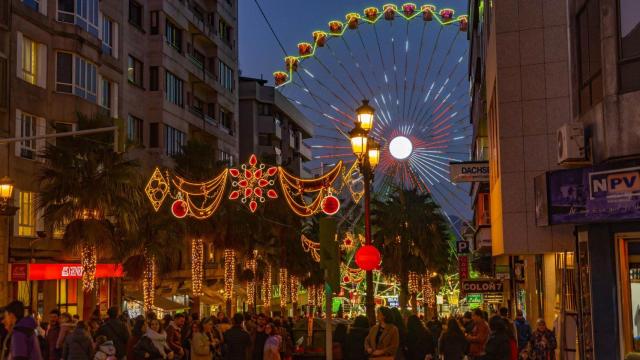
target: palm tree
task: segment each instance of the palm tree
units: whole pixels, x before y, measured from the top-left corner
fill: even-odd
[[[420,193],[415,189],[396,188],[386,200],[373,200],[372,222],[374,227],[374,244],[378,246],[382,254],[382,273],[398,276],[400,280],[400,304],[402,309],[406,309],[409,293],[408,284],[410,271],[420,274],[445,271],[452,260],[449,242],[448,227],[439,207],[429,193]]]
[[[93,289],[98,250],[104,248],[104,244],[113,245],[117,243],[119,234],[134,228],[136,224],[136,212],[142,202],[138,184],[138,165],[136,161],[127,159],[125,154],[116,153],[113,149],[113,140],[111,135],[100,134],[90,136],[66,138],[56,144],[49,144],[40,156],[45,161],[37,176],[42,186],[38,198],[38,208],[42,210],[46,221],[56,227],[65,227],[63,241],[65,248],[71,248],[81,255],[83,270],[83,285],[86,292]],[[78,113],[78,130],[112,126],[111,120],[100,116],[89,118]]]

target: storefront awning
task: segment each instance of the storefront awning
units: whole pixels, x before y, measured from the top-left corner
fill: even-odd
[[[160,296],[156,296],[154,300],[154,306],[159,308],[165,311],[175,311],[189,309],[189,306],[181,304]],[[128,293],[124,295],[124,298],[142,303],[143,301],[143,295],[140,293]]]
[[[10,264],[10,281],[45,280],[76,279],[82,278],[83,269],[81,264],[53,264],[36,263],[32,264]],[[123,269],[122,264],[96,264],[95,278],[119,278],[123,277]]]

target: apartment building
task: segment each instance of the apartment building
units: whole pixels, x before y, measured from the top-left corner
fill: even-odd
[[[196,137],[215,144],[217,158],[232,163],[238,159],[237,40],[237,0],[182,0],[178,1],[144,0],[105,1],[91,0],[9,0],[0,3],[0,120],[2,137],[17,138],[74,130],[78,112],[89,116],[99,113],[112,117],[115,123],[125,123],[128,151],[143,163],[143,177],[155,165],[172,166],[171,158],[189,138]],[[45,140],[28,140],[0,147],[0,174],[9,176],[15,183],[13,205],[18,208],[15,214],[3,214],[1,224],[0,276],[13,281],[0,281],[0,299],[18,298],[32,304],[32,309],[41,313],[55,307],[85,317],[98,306],[103,311],[110,305],[122,305],[122,273],[115,272],[100,280],[95,294],[83,294],[74,270],[62,267],[79,261],[67,251],[62,251],[62,231],[46,224],[34,208],[39,186],[34,180],[40,161],[37,155],[45,146]],[[45,266],[46,277],[35,279],[26,270],[35,264]]]
[[[640,3],[627,0],[499,1],[472,1],[470,45],[475,151],[487,147],[491,173],[488,192],[477,191],[490,199],[490,241],[494,265],[511,265],[511,276],[506,293],[512,307],[525,310],[530,321],[541,316],[556,328],[562,358],[605,359],[622,359],[631,353],[638,352],[638,283],[640,276],[640,229],[639,194],[635,181],[640,175]],[[482,207],[476,207],[476,217],[480,215]]]
[[[242,159],[247,159],[251,154],[255,154],[269,163],[283,166],[297,176],[308,178],[312,177],[310,170],[305,167],[304,163],[312,159],[311,149],[303,141],[313,136],[313,126],[310,120],[293,104],[278,91],[274,87],[266,85],[267,80],[241,77],[239,97],[240,109],[240,135],[243,140],[240,146],[240,155]]]

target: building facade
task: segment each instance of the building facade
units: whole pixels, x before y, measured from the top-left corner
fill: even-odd
[[[238,89],[237,0],[199,0],[165,1],[143,0],[107,1],[90,0],[64,1],[11,0],[0,3],[0,120],[3,138],[19,138],[75,130],[78,113],[89,117],[100,114],[110,117],[124,128],[128,153],[142,162],[144,178],[155,165],[172,166],[171,158],[192,137],[215,144],[217,159],[232,163],[238,159]],[[84,295],[75,276],[63,275],[51,280],[21,279],[22,264],[75,264],[79,259],[62,246],[63,229],[54,229],[43,221],[35,206],[39,185],[35,180],[40,163],[38,156],[49,140],[16,141],[0,148],[0,174],[9,176],[15,183],[13,205],[18,208],[15,215],[2,218],[0,275],[17,281],[0,281],[0,299],[18,298],[31,304],[32,309],[41,313],[57,306],[62,310],[86,316],[98,305],[102,311],[110,305],[122,304],[122,279],[106,278],[95,294]]]
[[[240,108],[240,136],[243,140],[240,146],[240,155],[242,159],[248,159],[251,154],[255,154],[269,163],[285,167],[295,175],[307,178],[311,178],[311,171],[304,166],[305,162],[312,160],[311,148],[303,141],[313,136],[313,126],[311,122],[300,110],[273,87],[267,85],[265,80],[241,77],[239,98]]]
[[[511,271],[503,304],[525,311],[529,320],[544,318],[551,329],[555,328],[563,358],[620,359],[638,350],[637,306],[640,300],[635,292],[638,275],[639,195],[635,181],[640,175],[640,59],[640,9],[637,2],[624,0],[503,1],[485,2],[471,0],[470,75],[473,99],[474,151],[478,160],[489,160],[491,177],[487,184],[474,184],[474,202],[477,228],[476,243],[486,250],[490,245],[494,270],[507,265]]]

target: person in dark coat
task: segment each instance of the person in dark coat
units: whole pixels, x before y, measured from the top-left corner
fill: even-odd
[[[144,358],[139,358],[135,353],[134,349],[136,345],[140,340],[142,336],[146,333],[147,329],[147,325],[145,319],[142,317],[138,317],[135,321],[134,326],[132,330],[132,334],[128,341],[127,345],[126,360],[141,360]]]
[[[118,318],[118,308],[114,306],[108,309],[107,314],[108,314],[108,318],[97,332],[96,337],[101,335],[106,337],[109,340],[113,341],[116,351],[116,355],[118,359],[123,359],[126,355],[126,348],[129,338],[129,333],[126,327]]]
[[[457,321],[453,318],[448,320],[446,332],[443,332],[439,340],[439,347],[440,355],[444,357],[444,360],[461,360],[464,358],[468,345],[468,343],[463,332],[463,331]]]
[[[465,312],[463,317],[462,320],[462,324],[464,333],[468,334],[472,333],[474,326],[475,326],[472,318],[472,314],[470,311],[466,311],[468,312]]]
[[[93,358],[93,342],[88,332],[86,324],[82,321],[79,321],[76,325],[75,329],[68,335],[67,335],[63,346],[62,359],[67,360],[89,360]]]
[[[429,354],[433,359],[435,356],[435,342],[433,334],[427,329],[419,318],[415,315],[411,315],[408,319],[407,324],[407,329],[406,354],[405,358],[408,360],[424,360]]]
[[[265,331],[265,329],[267,322],[266,316],[264,314],[260,314],[257,319],[257,324],[252,335],[252,359],[263,359],[264,351],[264,346],[269,336]]]
[[[224,359],[229,360],[247,360],[251,343],[251,337],[242,327],[242,325],[244,318],[242,314],[238,313],[233,316],[232,320],[233,324],[231,328],[224,332],[223,337],[223,341],[225,349]]]
[[[355,318],[354,322],[347,335],[343,352],[343,356],[345,360],[366,360],[368,357],[364,347],[365,340],[369,332],[369,323],[367,318],[361,315]]]
[[[59,324],[60,311],[57,309],[52,309],[49,314],[49,322],[46,330],[45,337],[47,344],[47,360],[59,360],[61,357],[61,353],[56,349],[56,345],[58,338],[60,334],[60,322]]]
[[[24,304],[20,301],[11,301],[4,309],[3,323],[9,334],[4,338],[0,359],[25,360],[42,360],[40,348],[35,332],[36,326],[36,321],[32,316],[24,317]]]
[[[485,348],[486,354],[484,359],[489,360],[510,360],[511,354],[509,339],[509,334],[507,330],[505,321],[498,315],[494,315],[489,322],[489,327],[491,331],[488,341]]]

